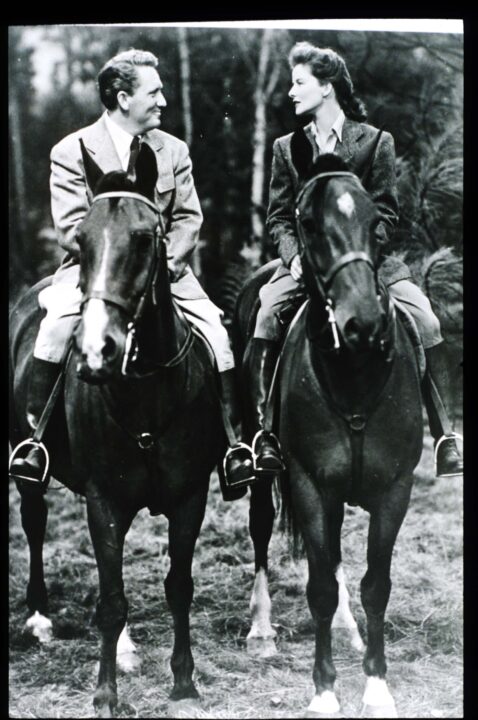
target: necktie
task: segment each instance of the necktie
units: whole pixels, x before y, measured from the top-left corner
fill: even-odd
[[[138,136],[134,136],[131,143],[130,150],[130,156],[127,169],[127,174],[134,176],[135,172],[136,161],[139,153],[140,147],[140,139]]]

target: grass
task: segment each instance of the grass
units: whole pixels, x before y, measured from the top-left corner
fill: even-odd
[[[264,661],[246,655],[246,636],[249,629],[248,605],[253,582],[253,552],[248,533],[248,499],[223,503],[216,475],[212,477],[208,507],[193,565],[195,592],[191,620],[196,684],[202,699],[200,718],[301,718],[313,694],[312,671],[314,646],[313,627],[304,593],[304,561],[291,562],[285,538],[275,531],[271,544],[270,588],[279,654]],[[410,507],[396,544],[392,566],[393,587],[386,618],[387,679],[401,718],[463,717],[462,610],[462,479],[433,479],[431,441],[426,437]],[[50,514],[44,555],[55,640],[42,647],[22,631],[27,612],[24,600],[28,570],[26,542],[19,521],[19,499],[15,489],[11,489],[10,528],[10,718],[91,718],[98,656],[98,637],[94,622],[97,581],[96,566],[87,529],[85,503],[54,481],[48,495]],[[130,632],[141,653],[142,667],[135,675],[118,675],[119,717],[167,717],[172,678],[169,666],[172,643],[171,621],[162,585],[168,569],[166,520],[150,517],[146,509],[137,515],[126,541],[124,560],[125,587],[130,604]],[[359,596],[359,582],[364,573],[368,515],[358,508],[347,508],[343,533],[343,556],[352,609],[364,637],[364,615]],[[340,632],[333,639],[337,678],[336,689],[345,717],[359,717],[364,684],[360,656]]]

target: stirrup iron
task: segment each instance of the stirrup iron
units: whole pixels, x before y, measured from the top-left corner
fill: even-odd
[[[49,454],[47,449],[43,442],[34,440],[32,436],[19,443],[12,452],[9,461],[9,474],[13,462],[16,458],[19,450],[23,447],[28,445],[39,448],[43,451],[45,458],[45,467],[42,478],[39,480],[25,476],[15,475],[10,475],[13,479],[17,478],[26,481],[39,484],[46,487],[48,483],[48,474],[50,462]]]
[[[231,483],[229,482],[226,467],[228,458],[232,455],[239,454],[240,457],[242,453],[245,459],[249,459],[251,455],[251,449],[245,442],[236,442],[234,445],[229,447],[226,452],[223,459],[223,471],[225,480],[228,488],[233,489],[239,489],[252,484],[257,480],[254,474],[247,478]],[[251,472],[253,469],[251,465]]]
[[[439,439],[436,444],[434,451],[434,456],[435,476],[437,473],[438,468],[437,466],[438,450],[441,444],[446,440],[454,438],[459,439],[463,444],[463,435],[454,432],[449,435],[443,434]],[[463,473],[456,473],[460,475]]]
[[[262,474],[274,475],[285,470],[285,465],[283,460],[279,441],[276,435],[270,431],[260,429],[255,435],[252,444],[253,467],[255,472]],[[281,467],[277,469],[266,469],[257,467],[257,460],[258,454],[256,450],[257,441],[264,435],[268,436],[272,438],[276,447],[277,453],[280,459]]]

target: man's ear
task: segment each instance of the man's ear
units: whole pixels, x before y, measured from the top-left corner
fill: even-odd
[[[124,111],[128,111],[129,110],[129,106],[130,96],[124,91],[122,90],[117,93],[117,100],[119,108]]]

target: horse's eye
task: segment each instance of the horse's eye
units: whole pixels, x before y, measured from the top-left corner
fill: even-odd
[[[152,232],[143,230],[138,230],[131,233],[132,242],[133,242],[136,250],[143,253],[148,251],[148,250],[152,245],[154,240],[154,236]]]
[[[141,230],[136,230],[131,233],[131,238],[132,236],[133,241],[138,242],[144,243],[146,242],[150,243],[153,239],[153,234],[151,231]]]
[[[309,233],[313,233],[316,229],[315,223],[312,217],[304,217],[301,221],[302,226],[305,232]]]

